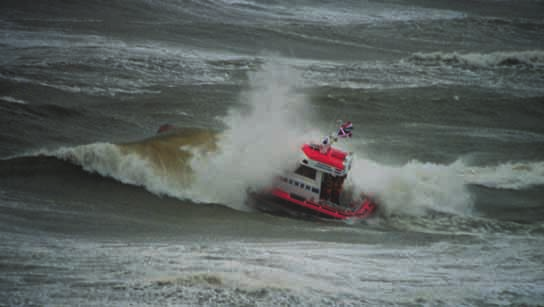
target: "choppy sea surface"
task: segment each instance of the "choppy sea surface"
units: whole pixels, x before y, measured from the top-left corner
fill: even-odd
[[[544,23],[544,2],[527,0],[427,1],[233,0],[19,1],[4,0],[0,4],[0,306],[542,306],[544,299]],[[354,122],[354,136],[338,145],[356,154],[348,184],[356,190],[372,194],[380,203],[379,214],[367,220],[344,222],[278,216],[256,211],[246,203],[246,190],[265,186],[276,173],[290,165],[302,141],[317,140],[333,130],[338,119]],[[169,133],[155,133],[165,123],[178,127]]]

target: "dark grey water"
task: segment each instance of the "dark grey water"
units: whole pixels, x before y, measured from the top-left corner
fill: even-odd
[[[432,306],[540,306],[544,300],[544,103],[544,4],[540,1],[271,1],[217,0],[195,1],[2,1],[0,12],[0,306],[155,306],[159,305],[254,306],[302,305],[351,306],[369,305]],[[356,155],[349,184],[381,199],[380,214],[366,221],[346,223],[279,217],[253,211],[245,202],[246,188],[261,186],[289,161],[300,142],[327,134],[339,118],[355,122],[355,137],[341,144]],[[172,134],[155,136],[156,129],[166,122],[181,128]]]

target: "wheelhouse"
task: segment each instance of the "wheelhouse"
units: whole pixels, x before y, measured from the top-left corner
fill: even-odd
[[[253,193],[257,208],[266,211],[272,212],[276,211],[296,215],[310,215],[327,218],[340,219],[360,219],[367,218],[376,211],[377,206],[372,197],[364,194],[355,195],[344,190],[344,183],[351,168],[353,157],[351,153],[332,147],[332,143],[336,142],[338,137],[351,137],[352,125],[350,121],[341,125],[337,133],[323,139],[320,144],[305,144],[301,146],[302,155],[294,169],[279,176],[272,186],[266,189]]]
[[[289,192],[292,198],[302,201],[307,200],[318,203],[327,203],[340,204],[340,196],[343,188],[343,184],[351,167],[352,159],[352,154],[327,146],[312,144],[304,144],[301,149],[304,155],[299,162],[298,166],[294,172],[279,177],[279,181],[276,186],[284,191]]]

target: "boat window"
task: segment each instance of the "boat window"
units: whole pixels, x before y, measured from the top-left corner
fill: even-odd
[[[314,180],[315,180],[316,174],[316,170],[307,166],[303,165],[300,165],[296,171],[295,172],[295,173],[311,179]]]

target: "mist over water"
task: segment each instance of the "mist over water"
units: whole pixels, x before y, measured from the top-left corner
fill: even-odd
[[[299,147],[315,133],[311,126],[313,112],[305,95],[297,92],[297,87],[301,80],[300,72],[284,64],[269,61],[259,70],[248,75],[249,86],[240,96],[240,105],[230,110],[222,120],[228,128],[219,136],[218,151],[195,159],[191,165],[196,174],[196,181],[192,189],[200,190],[204,194],[212,196],[214,201],[229,204],[239,208],[240,204],[244,204],[248,189],[254,190],[266,187],[278,175],[295,167],[300,155]]]
[[[528,0],[459,2],[402,0],[393,2],[306,0],[302,2],[247,0],[89,2],[80,0],[42,3],[26,0],[0,2],[0,305],[13,306],[471,306],[540,306],[544,300],[542,247],[544,243],[544,153],[543,62],[544,37],[541,2]],[[345,222],[277,216],[252,210],[246,203],[247,191],[267,187],[274,176],[294,168],[302,143],[317,142],[334,131],[337,119],[354,123],[354,136],[335,145],[354,154],[353,166],[346,183],[356,196],[363,191],[379,202],[379,213],[367,220]],[[157,134],[157,129],[167,123],[176,128]]]

